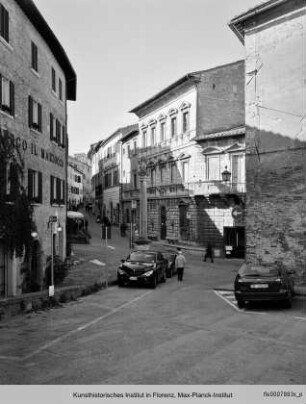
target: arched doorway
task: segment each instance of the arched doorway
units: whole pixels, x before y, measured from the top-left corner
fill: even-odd
[[[165,206],[161,206],[160,213],[160,236],[161,240],[165,240],[167,236],[167,213],[166,208]]]

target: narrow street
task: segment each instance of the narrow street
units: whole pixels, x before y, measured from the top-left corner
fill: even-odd
[[[242,310],[238,309],[228,291],[222,291],[222,281],[233,278],[241,264],[240,260],[217,260],[214,264],[201,262],[199,254],[186,253],[188,264],[182,286],[174,277],[161,284],[154,290],[136,286],[121,288],[115,286],[48,311],[33,313],[0,324],[0,378],[2,384],[86,385],[90,384],[103,385],[132,384],[139,385],[252,384],[305,384],[305,362],[306,314],[304,297],[296,297],[292,310],[273,306],[257,306]]]

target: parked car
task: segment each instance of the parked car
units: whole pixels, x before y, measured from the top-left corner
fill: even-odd
[[[247,265],[243,265],[237,275],[234,284],[234,290],[236,299],[239,307],[244,307],[246,302],[274,301],[281,302],[287,307],[291,307],[292,299],[294,295],[294,281],[292,277],[292,273],[283,268],[263,266],[247,267]]]
[[[171,278],[172,276],[176,274],[175,261],[177,255],[177,251],[171,250],[167,250],[162,252],[164,257],[168,262],[167,268],[166,271],[167,278]]]
[[[138,283],[151,286],[154,289],[159,282],[166,282],[166,277],[167,261],[164,257],[163,254],[157,251],[135,250],[130,253],[126,259],[121,260],[121,264],[118,269],[117,274],[118,285],[122,286],[128,283]]]

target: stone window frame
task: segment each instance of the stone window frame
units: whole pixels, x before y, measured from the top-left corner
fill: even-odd
[[[4,112],[8,114],[13,117],[15,116],[15,88],[14,83],[5,76],[3,76],[0,72],[0,109]],[[4,84],[5,82],[5,86],[4,88]]]
[[[42,127],[43,129],[42,114],[42,105],[35,99],[34,99],[30,94],[28,98],[29,118],[29,128],[40,133],[42,133],[43,132]]]
[[[38,47],[34,41],[31,41],[31,68],[37,75],[39,72],[39,66],[38,51]]]
[[[148,125],[150,128],[150,144],[152,147],[156,145],[157,143],[156,133],[157,123],[156,119],[151,119],[148,124]]]
[[[43,188],[42,173],[36,170],[30,169],[28,169],[28,196],[31,203],[40,204],[42,204],[43,192]]]
[[[0,3],[0,38],[8,44],[9,44],[9,36],[10,18],[8,10]]]
[[[163,114],[160,114],[158,118],[159,126],[160,142],[162,143],[167,140],[167,115]],[[165,130],[162,137],[162,125],[164,125]]]
[[[181,104],[180,108],[181,116],[181,133],[184,134],[189,132],[190,130],[190,114],[191,104],[185,101]],[[187,112],[188,116],[188,126],[186,130],[184,127],[184,116]]]
[[[176,108],[171,108],[168,112],[168,114],[170,118],[170,133],[171,139],[177,137],[178,133],[178,109]],[[174,127],[173,122],[175,122],[175,130],[174,132]]]
[[[146,124],[142,124],[140,128],[141,130],[142,142],[142,146],[143,148],[147,147],[147,141],[148,125]]]

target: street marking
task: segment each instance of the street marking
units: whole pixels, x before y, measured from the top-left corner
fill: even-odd
[[[237,301],[233,292],[231,291],[224,291],[218,290],[220,291],[214,290],[215,294],[216,294],[222,299],[236,310],[236,311],[241,312],[246,312],[246,310],[244,309],[240,309],[238,306]],[[266,312],[252,311],[247,311],[247,313],[256,314],[267,315],[267,313]]]
[[[90,262],[97,265],[101,266],[105,266],[106,264],[96,259],[89,261]]]
[[[26,360],[32,357],[37,354],[38,354],[56,344],[66,338],[77,333],[78,332],[84,330],[106,318],[131,305],[141,299],[145,297],[153,291],[149,291],[120,306],[101,316],[91,321],[76,329],[72,330],[61,336],[46,344],[34,351],[25,356],[20,358],[19,360]]]
[[[1,355],[0,357],[0,361],[1,359],[5,360],[18,361],[21,359],[19,357],[11,356],[5,356]]]
[[[222,295],[229,295],[229,293],[229,292],[219,291],[214,290],[214,293],[235,309],[235,310],[239,312],[242,311],[242,310],[238,308],[238,306],[234,304],[234,303],[227,299],[229,298]],[[230,294],[232,294],[232,292],[231,291]]]
[[[115,247],[108,245],[107,247],[114,250],[115,248]]]
[[[306,321],[306,317],[300,317],[296,316],[293,318],[297,318],[295,319]]]

